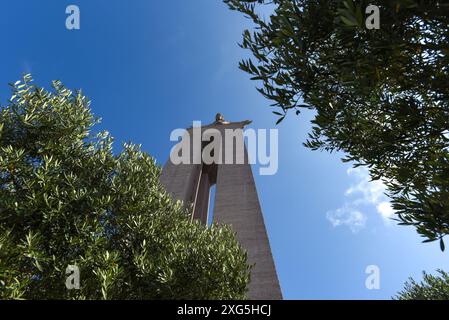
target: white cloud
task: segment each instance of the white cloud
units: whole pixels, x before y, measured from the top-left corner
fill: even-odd
[[[353,232],[357,232],[365,227],[367,218],[366,214],[362,212],[362,207],[370,206],[374,206],[378,214],[382,217],[386,225],[390,224],[394,211],[390,203],[388,198],[385,194],[386,188],[385,184],[381,180],[370,181],[369,171],[365,168],[360,167],[348,169],[347,172],[348,176],[353,178],[354,182],[350,186],[345,192],[345,204],[341,207],[335,210],[327,212],[326,217],[334,227],[345,225],[349,227]]]
[[[370,181],[370,178],[368,170],[363,168],[357,167],[359,168],[351,168],[347,170],[347,175],[355,178],[356,184],[351,186],[346,190],[345,195],[348,196],[355,196],[358,198],[352,201],[357,204],[374,204],[378,203],[381,199],[385,197],[384,193],[386,189],[384,184],[378,180],[374,181]]]
[[[367,219],[365,215],[359,211],[345,206],[334,211],[330,211],[326,213],[327,218],[331,223],[335,227],[344,225],[350,228],[351,231],[355,233],[359,231],[365,227],[366,221]]]
[[[384,201],[378,204],[377,204],[376,208],[378,212],[378,214],[379,212],[386,223],[390,223],[392,218],[394,214],[394,211],[389,201]]]

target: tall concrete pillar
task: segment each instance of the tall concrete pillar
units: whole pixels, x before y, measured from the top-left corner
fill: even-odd
[[[214,163],[204,163],[201,155],[192,153],[189,158],[192,162],[179,164],[173,164],[169,159],[164,167],[161,177],[161,182],[174,199],[193,204],[192,217],[206,223],[208,219],[210,190],[211,185],[216,184],[213,218],[215,222],[230,225],[236,234],[237,239],[248,255],[248,263],[254,264],[251,274],[251,280],[248,294],[250,299],[266,299],[271,300],[282,299],[281,292],[270,247],[253,175],[244,143],[244,139],[241,129],[250,121],[236,122],[226,122],[221,115],[217,114],[216,121],[210,125],[201,127],[201,136],[207,136],[208,129],[220,134],[222,140],[217,142],[218,137],[214,136],[214,140],[210,142],[220,146],[219,150],[215,149]],[[207,148],[207,141],[202,143],[201,148],[197,148],[197,153]],[[226,129],[234,130],[235,135],[227,135]],[[199,163],[193,164],[193,159],[202,159]],[[192,128],[187,131],[192,138]],[[194,145],[191,140],[189,146]]]

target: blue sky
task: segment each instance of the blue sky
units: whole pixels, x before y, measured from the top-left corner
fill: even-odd
[[[248,54],[237,46],[244,28],[250,26],[249,21],[231,11],[219,0],[165,1],[135,0],[29,1],[3,1],[0,5],[0,34],[3,44],[0,50],[0,101],[5,102],[9,96],[8,82],[14,82],[25,72],[31,72],[37,84],[48,87],[52,79],[59,79],[71,89],[81,88],[92,101],[92,111],[103,119],[99,129],[107,129],[116,139],[116,144],[129,141],[142,144],[143,148],[162,164],[167,160],[172,144],[168,138],[173,129],[191,126],[194,119],[210,123],[218,111],[231,121],[253,119],[252,128],[273,128],[276,120],[269,107],[270,102],[261,97],[247,75],[238,69],[238,61]],[[289,299],[388,299],[398,291],[409,276],[420,278],[422,269],[431,272],[438,268],[448,269],[448,253],[440,253],[438,243],[423,244],[414,229],[395,225],[382,216],[388,213],[387,199],[382,196],[382,186],[368,183],[363,171],[350,171],[351,166],[340,161],[341,155],[310,151],[302,146],[310,127],[311,112],[297,117],[292,114],[279,127],[279,170],[275,176],[259,176],[256,164],[253,169],[284,298]],[[81,12],[81,29],[69,31],[65,27],[65,7],[70,4],[78,5]],[[365,267],[376,264],[380,269],[380,290],[368,290],[365,286]]]

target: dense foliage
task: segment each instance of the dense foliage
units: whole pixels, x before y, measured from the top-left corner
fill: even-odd
[[[92,136],[91,129],[96,122],[91,113],[88,100],[79,92],[74,93],[55,80],[52,91],[47,91],[32,84],[30,76],[25,76],[23,80],[12,84],[12,96],[7,105],[1,108],[0,119],[0,298],[49,299],[215,299],[244,298],[249,278],[249,268],[246,263],[246,255],[235,239],[229,227],[213,225],[209,228],[196,222],[191,221],[181,204],[172,201],[159,182],[160,169],[152,158],[134,145],[128,143],[118,155],[113,154],[111,136],[105,132]],[[80,269],[80,290],[67,290],[66,285],[66,267],[74,264]]]
[[[395,299],[402,300],[449,300],[449,274],[441,270],[438,270],[438,275],[434,276],[423,272],[423,280],[419,283],[411,278],[409,280],[405,285],[403,291],[399,292]]]
[[[240,67],[262,83],[258,90],[278,108],[279,123],[290,110],[298,114],[303,109],[312,109],[316,112],[312,131],[305,145],[313,150],[342,151],[348,155],[342,160],[369,167],[372,179],[382,179],[386,183],[400,224],[415,226],[418,232],[428,241],[440,240],[441,249],[445,250],[442,238],[449,233],[449,2],[440,0],[372,0],[368,1],[336,0],[224,0],[232,10],[237,10],[253,20],[256,31],[244,31],[242,47],[250,50],[255,58],[242,61]],[[372,18],[365,10],[369,4],[376,5],[380,13],[380,29],[367,29],[365,21]]]

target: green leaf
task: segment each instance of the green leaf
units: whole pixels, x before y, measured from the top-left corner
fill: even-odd
[[[286,115],[283,116],[276,121],[276,125],[277,125],[284,120],[285,116]]]
[[[344,24],[350,27],[357,26],[358,24],[356,20],[354,19],[350,19],[342,15],[341,17],[340,15],[340,17]]]

